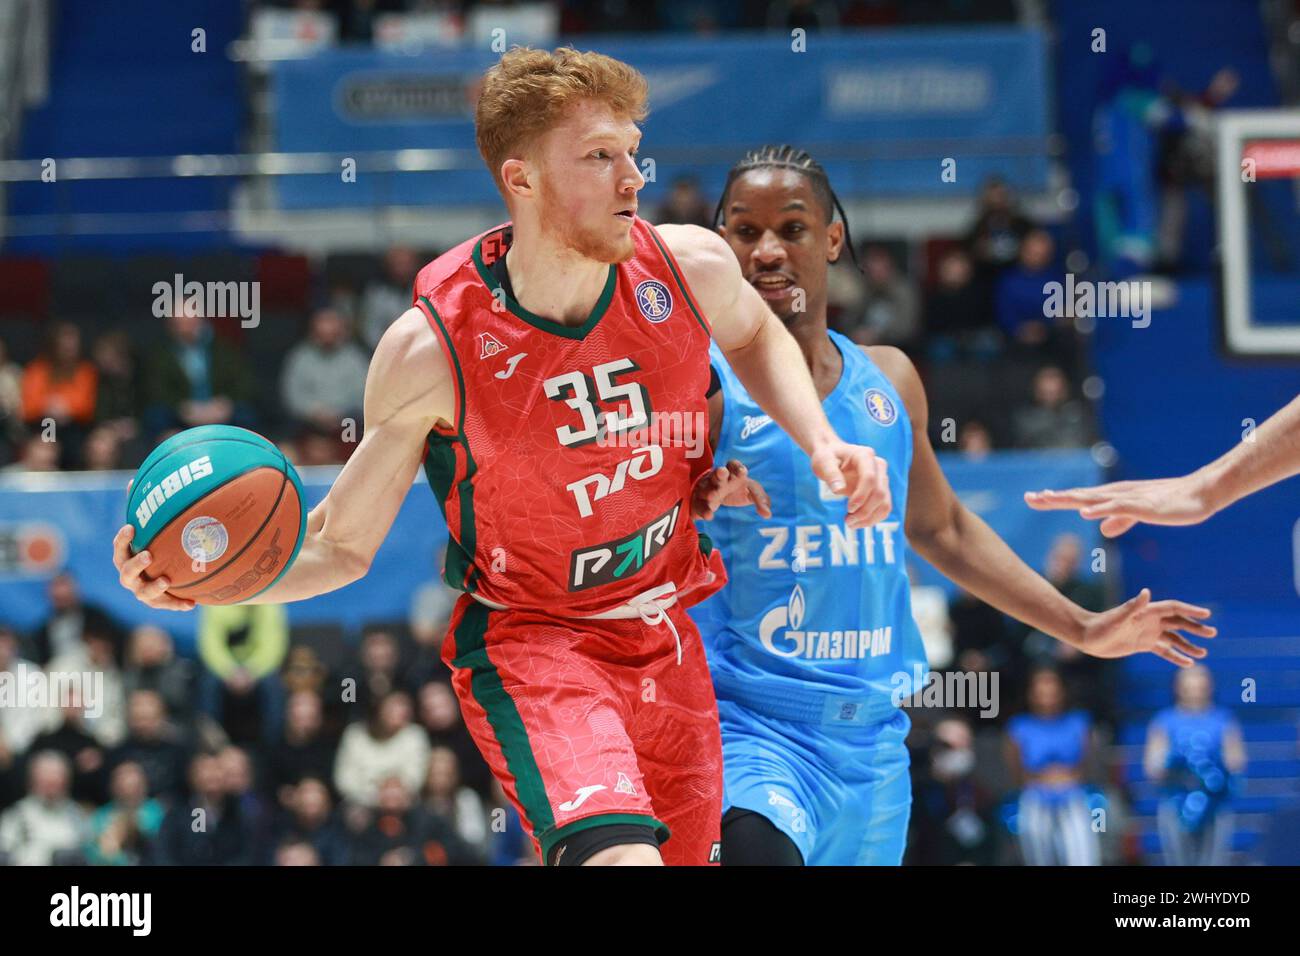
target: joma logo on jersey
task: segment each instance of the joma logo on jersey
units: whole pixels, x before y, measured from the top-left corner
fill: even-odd
[[[819,630],[803,629],[806,603],[802,588],[796,584],[787,603],[773,608],[766,613],[760,622],[759,639],[765,649],[778,657],[827,660],[856,659],[886,655],[890,653],[892,641],[892,628],[888,626],[873,629]]]
[[[679,501],[670,510],[628,536],[599,545],[574,551],[570,558],[569,591],[577,591],[620,580],[639,570],[666,546],[674,533],[680,509]]]
[[[205,455],[183,466],[166,476],[149,491],[136,510],[136,518],[140,528],[144,528],[159,508],[178,491],[194,482],[212,474],[212,466],[209,456]]]
[[[651,445],[640,449],[629,459],[619,462],[612,479],[601,473],[594,474],[566,485],[567,489],[574,495],[580,515],[585,518],[593,514],[592,503],[624,489],[628,476],[635,480],[643,480],[657,474],[663,466],[663,448],[657,445]],[[593,486],[589,493],[588,485]]]
[[[794,527],[793,550],[801,556],[803,568],[833,567],[883,564],[892,565],[897,563],[895,538],[900,524],[893,522],[881,522],[870,528],[850,529],[843,525],[798,525]],[[790,564],[784,555],[790,542],[791,528],[784,526],[759,527],[758,532],[767,541],[758,558],[759,570],[789,570]],[[829,555],[821,550],[827,542]]]

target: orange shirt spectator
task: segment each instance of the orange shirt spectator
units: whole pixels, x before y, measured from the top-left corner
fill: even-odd
[[[22,418],[29,423],[37,423],[47,416],[58,422],[72,421],[80,424],[88,424],[93,420],[97,395],[98,377],[94,364],[82,357],[79,330],[69,323],[60,323],[52,329],[48,346],[45,352],[27,365],[22,378]]]

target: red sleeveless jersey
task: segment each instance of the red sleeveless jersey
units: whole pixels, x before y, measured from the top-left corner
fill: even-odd
[[[569,327],[529,313],[504,290],[488,267],[506,252],[512,237],[508,222],[458,246],[423,268],[415,281],[415,304],[424,311],[448,359],[458,391],[454,424],[429,433],[424,466],[451,533],[443,575],[449,585],[506,606],[578,616],[606,611],[671,582],[689,605],[720,589],[726,578],[719,559],[691,521],[690,493],[696,479],[713,466],[707,439],[710,329],[669,250],[650,224],[636,218],[631,229],[636,251],[629,261],[610,266],[604,291],[585,323]]]

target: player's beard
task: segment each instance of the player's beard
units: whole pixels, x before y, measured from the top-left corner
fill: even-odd
[[[630,233],[619,235],[614,226],[608,226],[603,230],[585,226],[575,220],[555,202],[553,202],[543,188],[539,197],[539,212],[543,228],[548,229],[562,248],[568,249],[590,260],[603,263],[617,263],[627,261],[633,257],[635,249]]]

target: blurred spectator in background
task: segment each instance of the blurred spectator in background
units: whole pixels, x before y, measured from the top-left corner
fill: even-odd
[[[208,753],[194,755],[189,767],[189,798],[173,805],[165,815],[156,843],[155,861],[160,865],[252,865],[256,860],[253,838],[240,814],[239,802],[226,791],[225,773],[218,756]]]
[[[131,693],[128,702],[128,733],[126,739],[112,754],[114,765],[127,762],[142,768],[147,784],[147,791],[150,795],[168,800],[180,797],[184,793],[186,768],[189,754],[184,738],[175,726],[168,722],[164,699],[155,690],[139,689]]]
[[[147,440],[152,443],[162,438],[166,431],[208,424],[230,424],[250,428],[255,424],[251,403],[253,395],[252,368],[247,359],[223,339],[215,336],[208,321],[182,302],[178,302],[167,322],[167,339],[148,354],[143,367],[143,422]]]
[[[365,351],[351,339],[348,321],[337,310],[318,309],[312,316],[307,340],[292,347],[285,360],[280,381],[283,407],[296,426],[310,425],[326,433],[340,435],[344,418],[350,417],[360,423],[369,360]]]
[[[90,834],[83,852],[90,865],[138,865],[149,861],[151,846],[162,824],[164,810],[160,802],[149,797],[146,776],[139,764],[128,761],[119,764],[113,769],[110,779],[111,801],[95,811],[90,820]]]
[[[92,626],[84,628],[80,646],[55,656],[50,662],[46,671],[58,680],[73,675],[79,675],[90,684],[83,684],[86,708],[84,723],[87,730],[106,748],[115,747],[126,734],[126,702],[122,673],[118,663],[117,644],[112,635]]]
[[[982,460],[988,456],[993,449],[992,437],[987,426],[981,421],[972,419],[963,424],[958,435],[958,449],[965,458],[972,461]]]
[[[1111,278],[1123,278],[1149,270],[1155,259],[1158,208],[1155,172],[1156,137],[1159,131],[1174,119],[1174,111],[1159,90],[1159,69],[1152,46],[1142,41],[1105,59],[1093,124],[1096,223],[1099,259]]]
[[[325,865],[312,843],[300,840],[290,839],[276,846],[273,865],[279,867],[310,866],[318,866]]]
[[[331,672],[323,662],[315,649],[305,644],[295,644],[289,649],[282,672],[282,682],[286,695],[306,691],[316,695],[323,707],[323,725],[327,736],[334,737],[341,733],[346,720],[345,709],[351,705],[344,702],[337,688],[337,683],[327,687]]]
[[[305,776],[294,785],[287,788],[284,801],[285,809],[277,826],[275,844],[282,847],[286,842],[307,842],[315,851],[320,865],[331,866],[346,865],[349,861],[349,836],[336,815],[330,790],[323,780],[312,776]]]
[[[15,460],[0,470],[4,472],[49,472],[58,470],[61,447],[57,441],[46,441],[40,432],[33,432],[19,437],[17,445],[18,451]]]
[[[488,835],[488,823],[482,799],[475,790],[461,784],[459,760],[455,752],[444,745],[431,748],[429,759],[429,769],[423,791],[424,808],[432,814],[448,822],[463,842],[479,856],[485,855]]]
[[[97,373],[93,364],[83,356],[80,330],[72,323],[56,322],[50,327],[44,351],[25,368],[22,381],[22,419],[31,427],[44,431],[47,420],[54,420],[55,436],[63,449],[62,466],[71,467],[77,461],[85,430],[94,419],[97,390]]]
[[[92,428],[86,436],[82,448],[81,468],[88,471],[107,471],[116,470],[122,467],[122,444],[117,430],[105,425],[99,425]]]
[[[231,800],[238,808],[240,818],[252,841],[253,861],[255,865],[268,865],[272,862],[274,807],[263,796],[255,785],[253,764],[248,753],[238,746],[230,745],[221,748],[218,755],[224,778],[224,785]]]
[[[712,230],[714,210],[701,191],[698,179],[693,176],[678,176],[670,184],[668,194],[660,208],[655,222],[662,223],[698,225]]]
[[[98,606],[84,602],[77,582],[71,573],[63,571],[52,577],[46,590],[51,609],[50,615],[32,636],[30,657],[44,668],[54,656],[84,653],[84,633],[88,631],[109,636],[116,644],[120,637],[120,630],[111,618]]]
[[[84,812],[69,797],[71,769],[65,755],[55,751],[41,750],[34,754],[29,765],[28,795],[0,815],[0,851],[8,855],[12,863],[19,865],[53,865],[60,855],[77,853],[87,832]],[[65,859],[58,862],[73,862]]]
[[[22,758],[35,738],[45,729],[56,712],[25,698],[7,701],[5,706],[0,706],[0,810],[20,798],[23,788],[21,772]],[[20,656],[18,638],[15,630],[0,624],[0,681],[12,681],[14,687],[28,686],[29,675],[40,670],[36,665]]]
[[[481,794],[489,793],[490,770],[464,724],[459,705],[447,679],[434,679],[422,685],[418,694],[419,720],[432,746],[445,746],[457,754],[462,780]]]
[[[1022,449],[1088,448],[1096,439],[1091,412],[1083,401],[1071,397],[1069,381],[1062,370],[1055,366],[1044,366],[1033,377],[1032,404],[1018,408],[1013,413],[1013,429],[1016,445]]]
[[[128,641],[126,662],[123,675],[124,689],[129,694],[138,690],[152,690],[159,694],[165,706],[166,711],[177,724],[184,728],[189,726],[193,721],[195,677],[194,666],[189,659],[177,657],[171,635],[161,628],[151,625],[140,625],[133,630]]]
[[[85,709],[80,691],[74,686],[62,702],[52,726],[32,741],[29,752],[56,751],[68,760],[72,774],[72,797],[80,803],[99,804],[106,800],[107,790],[106,763],[107,753],[102,744],[86,726]]]
[[[353,841],[351,864],[364,866],[383,865],[469,865],[479,862],[447,822],[430,813],[412,799],[413,792],[399,775],[384,776],[377,786],[374,807],[367,825],[357,833]]]
[[[956,665],[960,670],[976,672],[1002,670],[1009,662],[1011,655],[1007,645],[1006,620],[1002,613],[959,586],[949,605],[949,615],[953,624]]]
[[[405,686],[415,694],[427,681],[446,678],[448,671],[441,659],[441,649],[451,614],[460,593],[447,586],[439,577],[419,587],[412,596],[408,616],[408,625],[415,648],[414,658],[404,670]]]
[[[348,726],[342,736],[334,768],[335,789],[347,799],[362,806],[373,807],[378,803],[380,783],[394,776],[410,795],[418,793],[426,779],[430,745],[424,731],[412,722],[412,706],[408,694],[394,690],[378,702],[369,721],[358,721]]]
[[[328,429],[309,423],[300,424],[296,430],[295,438],[285,455],[298,467],[338,464],[349,449],[355,445],[341,443],[340,438],[343,424],[341,420]]]
[[[402,653],[398,637],[387,627],[371,625],[365,629],[358,651],[357,666],[360,676],[357,682],[357,694],[355,702],[363,712],[371,713],[376,705],[391,691],[401,689]]]
[[[1214,705],[1211,673],[1204,666],[1177,670],[1174,680],[1175,705],[1157,713],[1148,726],[1143,762],[1147,777],[1160,786],[1162,793],[1158,810],[1158,829],[1166,866],[1223,866],[1229,862],[1234,824],[1230,802],[1234,778],[1243,772],[1247,762],[1241,727],[1229,711]]]
[[[1032,672],[1028,687],[1028,713],[1018,714],[1008,721],[1005,742],[1005,760],[1021,791],[1017,812],[1019,843],[1027,866],[1062,865],[1100,865],[1100,843],[1093,825],[1083,774],[1090,747],[1091,719],[1081,710],[1066,711],[1066,687],[1056,672],[1045,668]]]
[[[15,362],[11,361],[7,344],[0,338],[0,464],[4,461],[3,453],[5,443],[16,444],[22,434],[22,387],[23,369]]]
[[[939,721],[928,736],[927,745],[916,749],[913,754],[914,778],[913,823],[909,840],[908,863],[920,865],[991,865],[997,862],[1000,826],[997,817],[997,800],[975,779],[976,759],[974,735],[966,719],[951,717]]]
[[[1216,71],[1203,93],[1195,94],[1175,89],[1169,91],[1175,110],[1174,119],[1164,130],[1159,140],[1155,172],[1160,191],[1160,208],[1157,229],[1157,268],[1168,272],[1178,272],[1182,266],[1189,194],[1195,188],[1208,197],[1213,197],[1216,162],[1213,112],[1234,96],[1240,84],[1240,76],[1231,67]]]
[[[840,331],[860,345],[892,345],[909,349],[915,342],[920,330],[917,297],[909,279],[900,272],[891,253],[882,246],[869,244],[864,253],[865,286],[862,311],[856,322],[843,327]]]
[[[1039,665],[1055,669],[1065,682],[1068,696],[1089,712],[1098,724],[1113,728],[1116,720],[1115,691],[1117,662],[1085,655],[1075,648],[1018,622],[1011,622],[1014,641],[1020,645],[1025,657]],[[1094,572],[1084,573],[1084,545],[1078,535],[1067,533],[1052,539],[1043,574],[1058,590],[1076,604],[1090,611],[1102,611],[1105,606],[1105,593]]]
[[[328,781],[333,767],[336,742],[325,733],[322,702],[318,694],[310,690],[297,690],[288,695],[283,735],[269,750],[267,763],[270,776],[269,783],[281,804],[289,799],[292,787],[309,776]]]
[[[284,688],[277,673],[285,658],[289,643],[287,613],[281,604],[205,606],[199,607],[198,650],[204,669],[199,679],[199,708],[224,728],[233,742],[242,744],[273,741],[279,738],[283,713]]]
[[[1007,183],[999,177],[989,177],[982,186],[978,201],[976,218],[966,238],[966,243],[971,253],[976,271],[976,281],[990,291],[1000,273],[1019,259],[1021,243],[1034,224],[1018,210],[1018,205]]]
[[[973,264],[969,254],[963,248],[953,248],[943,254],[938,265],[936,286],[927,294],[923,316],[923,325],[927,340],[927,352],[930,358],[943,360],[969,353],[988,357],[997,353],[1000,341],[987,299],[976,284]]]
[[[1047,346],[1055,331],[1055,320],[1046,315],[1048,298],[1044,290],[1045,283],[1063,280],[1063,274],[1055,265],[1055,242],[1046,230],[1034,229],[1026,235],[1020,249],[1019,260],[1014,266],[1003,271],[997,281],[996,302],[996,319],[1009,341],[1025,350],[1037,351]]]
[[[92,355],[98,375],[98,389],[96,405],[96,421],[100,426],[111,429],[121,444],[136,442],[140,436],[139,417],[141,413],[140,386],[129,340],[125,332],[119,330],[104,333],[97,337],[92,348]]]
[[[363,290],[360,311],[362,340],[373,351],[390,324],[412,307],[414,280],[421,266],[420,256],[415,250],[404,246],[393,246],[385,253],[383,276],[367,284]]]
[[[802,29],[809,32],[835,29],[839,23],[839,12],[835,4],[826,0],[774,0],[768,5],[767,16],[767,27],[787,32],[793,29]],[[676,220],[665,220],[671,222]]]

